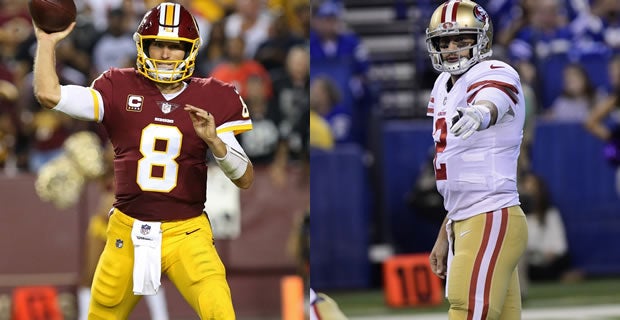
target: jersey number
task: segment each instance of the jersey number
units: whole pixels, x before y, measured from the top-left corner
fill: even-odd
[[[178,164],[175,160],[179,156],[182,143],[182,134],[177,127],[157,124],[150,124],[143,129],[140,141],[140,151],[143,157],[138,162],[137,183],[143,191],[163,192],[169,192],[177,185],[178,169]],[[162,174],[154,175],[154,168],[161,168]],[[156,150],[156,145],[160,140],[161,150]]]
[[[435,145],[435,156],[433,160],[435,170],[435,174],[436,180],[447,180],[447,173],[446,164],[442,163],[438,164],[437,161],[437,155],[445,150],[446,146],[447,129],[447,125],[445,119],[446,118],[439,118],[435,123],[435,133],[438,129],[440,131],[439,140]]]

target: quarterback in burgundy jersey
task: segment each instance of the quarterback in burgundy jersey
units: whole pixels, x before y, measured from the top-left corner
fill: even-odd
[[[217,163],[227,177],[240,188],[249,188],[253,181],[253,167],[234,135],[249,130],[252,125],[247,107],[233,86],[211,78],[192,78],[197,53],[201,43],[198,27],[193,16],[180,4],[163,2],[146,13],[134,36],[137,48],[136,69],[110,69],[97,78],[90,87],[60,84],[55,69],[55,45],[72,31],[75,24],[60,32],[48,34],[36,27],[37,51],[35,56],[34,79],[35,96],[43,106],[79,119],[102,123],[114,148],[115,202],[110,214],[106,244],[98,263],[91,290],[92,294],[88,319],[127,319],[142,295],[155,295],[160,286],[161,272],[165,273],[201,319],[235,319],[230,290],[226,278],[225,269],[215,249],[210,222],[203,210],[206,196],[207,150],[211,151]]]
[[[521,299],[517,269],[518,262],[527,245],[527,228],[525,216],[521,209],[517,189],[517,166],[525,115],[525,104],[519,76],[511,66],[498,60],[490,60],[493,31],[490,18],[481,6],[469,0],[450,0],[440,5],[433,14],[426,33],[427,48],[434,68],[441,72],[432,88],[427,115],[433,117],[433,138],[435,142],[435,177],[438,191],[442,194],[447,215],[430,255],[430,262],[433,272],[446,280],[446,295],[450,303],[449,319],[477,320],[488,319],[516,320],[521,318]]]
[[[252,127],[247,110],[233,86],[214,79],[190,78],[184,91],[173,99],[167,100],[152,83],[133,69],[111,69],[93,82],[93,89],[101,93],[105,107],[105,116],[102,122],[115,149],[116,200],[114,207],[135,218],[148,221],[183,219],[200,215],[205,201],[207,168],[205,164],[207,145],[194,132],[192,122],[183,108],[186,104],[202,107],[213,115],[216,128],[234,133],[246,131]]]

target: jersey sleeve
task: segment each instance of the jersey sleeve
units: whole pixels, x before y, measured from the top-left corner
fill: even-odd
[[[436,80],[432,89],[427,107],[427,110],[426,115],[430,117],[434,117],[435,99],[437,90],[436,89],[438,85],[436,84],[439,82],[439,78],[442,76],[439,76]]]
[[[101,122],[104,115],[103,101],[101,95],[95,90],[91,88],[75,85],[61,85],[60,88],[61,94],[61,98],[60,100],[53,110],[64,113],[74,118],[82,120]]]
[[[520,80],[518,75],[514,69],[506,64],[501,62],[494,62],[483,67],[482,71],[478,73],[467,89],[468,103],[474,103],[480,100],[488,100],[494,103],[498,110],[498,119],[500,119],[506,114],[515,113],[511,110],[519,104],[519,94],[521,90]]]
[[[111,95],[113,91],[113,84],[112,77],[113,69],[109,69],[103,73],[98,76],[91,84],[91,88],[98,92],[100,96],[102,101],[102,105],[111,105],[112,99]]]
[[[221,102],[223,105],[222,120],[216,129],[218,134],[229,131],[232,131],[235,135],[252,129],[252,123],[250,118],[249,109],[235,88],[231,85],[225,85],[222,89],[223,92]]]

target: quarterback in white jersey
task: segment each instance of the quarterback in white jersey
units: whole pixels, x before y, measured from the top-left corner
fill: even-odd
[[[446,295],[450,303],[449,319],[498,319],[507,320],[520,319],[521,305],[517,269],[517,264],[526,247],[527,239],[527,226],[525,216],[520,208],[517,187],[517,166],[525,115],[524,99],[518,73],[506,63],[487,59],[492,55],[491,44],[493,33],[490,17],[481,6],[469,0],[451,0],[440,5],[433,14],[426,33],[427,48],[434,68],[441,72],[433,87],[426,115],[433,117],[433,138],[435,142],[435,172],[438,191],[442,194],[447,215],[429,258],[433,272],[446,280]]]
[[[496,60],[489,60],[476,63],[452,85],[447,84],[452,81],[450,72],[443,72],[436,80],[427,109],[428,116],[432,116],[434,125],[433,136],[436,146],[435,169],[438,190],[444,198],[444,205],[450,220],[463,220],[483,212],[519,204],[516,181],[518,176],[516,170],[520,147],[525,116],[524,99],[518,74],[511,66]],[[476,106],[479,101],[489,101],[497,107],[497,119],[491,128],[480,127],[468,137],[452,135],[450,130],[461,118],[458,111]]]

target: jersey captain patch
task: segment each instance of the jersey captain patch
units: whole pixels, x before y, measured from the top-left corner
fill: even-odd
[[[141,112],[142,110],[142,106],[144,102],[144,97],[139,95],[133,95],[129,94],[127,98],[126,110],[128,111],[135,112]]]

